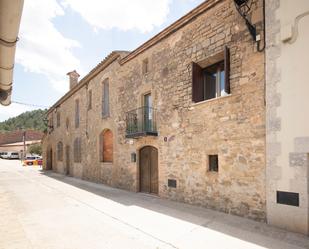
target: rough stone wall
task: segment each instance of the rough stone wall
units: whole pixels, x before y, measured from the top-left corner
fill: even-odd
[[[131,153],[139,153],[139,149],[148,144],[158,148],[159,178],[159,196],[189,203],[200,205],[235,214],[260,220],[265,220],[265,125],[264,86],[264,54],[256,51],[256,47],[243,21],[235,9],[233,1],[224,0],[166,38],[131,60],[121,65],[116,61],[89,82],[88,89],[92,89],[93,97],[93,109],[86,112],[86,88],[82,89],[59,107],[61,113],[67,113],[72,123],[74,115],[74,98],[81,97],[81,122],[79,130],[70,125],[70,131],[65,133],[65,123],[62,118],[62,126],[45,139],[45,148],[50,145],[55,146],[56,140],[63,139],[65,144],[71,144],[75,136],[82,136],[84,151],[81,164],[74,164],[74,175],[90,180],[133,191],[139,191],[139,160],[131,163]],[[192,103],[192,80],[191,63],[203,61],[214,55],[221,53],[226,45],[230,48],[231,56],[231,95],[198,103]],[[125,138],[125,113],[142,105],[142,95],[151,91],[153,105],[157,111],[157,119],[158,137],[145,137],[134,140]],[[114,144],[114,163],[101,163],[99,159],[99,134],[105,129],[109,129],[113,132]],[[102,82],[109,77],[110,99],[110,116],[106,119],[101,117],[102,89]],[[209,172],[207,159],[210,154],[219,154],[219,172]],[[262,1],[253,2],[253,20],[259,26],[261,21]],[[142,63],[146,58],[149,62],[149,71],[145,76],[142,72]],[[176,179],[178,188],[168,188],[168,179]],[[57,162],[57,170],[64,173],[63,164]]]

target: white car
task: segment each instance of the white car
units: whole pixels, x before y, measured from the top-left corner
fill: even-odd
[[[11,152],[9,156],[9,159],[19,159],[20,157],[18,152]]]
[[[0,152],[0,157],[4,159],[8,159],[8,152]]]
[[[20,157],[18,152],[0,152],[0,157],[4,159],[19,159]]]

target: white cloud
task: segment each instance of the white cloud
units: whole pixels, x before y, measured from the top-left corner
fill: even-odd
[[[33,110],[38,108],[26,106],[18,104],[12,103],[11,105],[7,106],[1,106],[0,104],[0,122],[1,122],[11,117],[15,117],[24,112]]]
[[[100,29],[106,29],[117,28],[121,30],[126,30],[137,29],[143,32],[149,32],[156,26],[163,24],[166,19],[169,12],[169,4],[172,0],[115,0],[111,1],[93,0],[62,0],[62,6],[70,6],[75,11],[79,13],[95,30]]]
[[[43,74],[49,79],[49,83],[53,85],[55,89],[61,92],[65,92],[68,88],[68,81],[66,73],[74,69],[80,70],[80,61],[73,55],[72,50],[75,47],[79,47],[80,45],[77,41],[64,37],[55,27],[52,21],[56,16],[64,15],[64,9],[58,4],[56,0],[27,0],[24,4],[24,8],[22,17],[20,33],[20,40],[18,44],[18,48],[16,54],[16,62],[22,65],[26,71]]]

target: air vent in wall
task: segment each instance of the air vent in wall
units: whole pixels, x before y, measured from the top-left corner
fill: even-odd
[[[175,188],[177,187],[177,181],[173,179],[168,179],[168,187]]]
[[[278,191],[277,192],[277,202],[278,204],[282,204],[294,206],[299,206],[299,193],[288,192]]]

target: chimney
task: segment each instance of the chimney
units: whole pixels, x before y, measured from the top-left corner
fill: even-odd
[[[78,84],[78,79],[80,75],[76,72],[76,70],[72,71],[66,74],[69,76],[70,86],[70,90]]]

